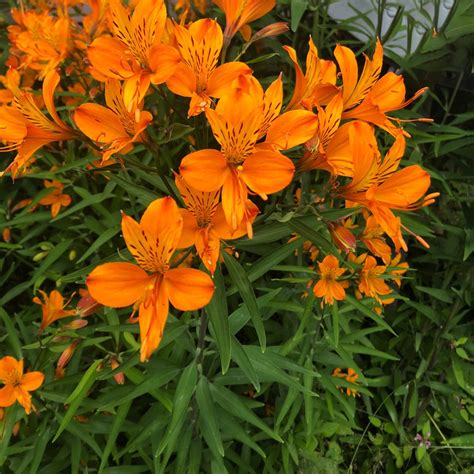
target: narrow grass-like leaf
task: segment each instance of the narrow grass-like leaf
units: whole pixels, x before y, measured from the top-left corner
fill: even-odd
[[[209,386],[209,382],[203,377],[201,377],[196,388],[196,399],[199,410],[199,421],[201,430],[208,446],[216,457],[224,457],[224,449],[221,438],[218,421],[216,417],[214,404]]]
[[[266,338],[265,329],[255,295],[253,288],[244,270],[235,258],[223,251],[224,261],[231,277],[234,283],[238,289],[248,310],[258,337],[262,352],[264,352],[266,348]]]
[[[260,383],[258,377],[251,360],[250,359],[240,343],[233,335],[232,337],[231,343],[232,347],[232,359],[236,362],[252,384],[257,392],[260,392]]]
[[[21,346],[17,331],[12,320],[9,315],[4,309],[0,307],[0,315],[5,325],[7,337],[10,343],[11,348],[14,354],[17,359],[21,359],[22,355]]]
[[[77,261],[78,264],[82,262],[95,252],[104,244],[110,240],[120,231],[120,227],[110,228],[106,230],[95,240],[81,257]]]
[[[229,367],[231,356],[231,337],[229,325],[229,319],[224,279],[219,265],[214,275],[215,292],[213,298],[206,308],[210,321],[211,330],[215,338],[219,351],[219,355],[221,362],[221,370],[224,375]]]
[[[131,405],[133,401],[129,400],[120,404],[114,417],[113,423],[108,436],[107,439],[106,445],[103,451],[99,468],[99,474],[102,473],[106,465],[109,456],[114,446],[119,433],[121,431],[123,423],[125,420]]]
[[[75,389],[64,403],[70,406],[69,407],[52,441],[55,442],[71,420],[76,412],[91,386],[92,386],[97,376],[97,368],[102,361],[97,359],[86,371]]]

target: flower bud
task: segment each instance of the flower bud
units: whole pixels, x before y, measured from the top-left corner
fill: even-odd
[[[340,249],[347,253],[355,251],[356,247],[356,239],[353,233],[346,227],[340,224],[329,224],[329,230],[336,246]]]
[[[288,26],[286,22],[278,22],[268,25],[256,32],[253,36],[252,41],[255,41],[263,38],[275,36],[285,33],[289,30]]]
[[[78,293],[82,296],[76,307],[77,314],[81,317],[86,317],[96,313],[102,306],[102,305],[95,300],[86,289],[81,289]]]
[[[57,367],[57,369],[64,369],[71,359],[74,352],[76,348],[80,341],[80,339],[76,339],[64,350],[58,360]]]
[[[113,377],[116,383],[122,386],[125,382],[125,376],[123,372],[117,372]],[[114,370],[119,367],[120,367],[120,365],[116,357],[114,356],[113,356],[110,361],[110,365],[113,370]]]
[[[11,230],[9,227],[5,227],[3,230],[2,235],[4,242],[9,243],[11,240]]]

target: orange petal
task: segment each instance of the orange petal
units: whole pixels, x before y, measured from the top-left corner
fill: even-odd
[[[26,413],[29,414],[31,411],[31,405],[32,407],[31,399],[31,395],[24,389],[20,386],[19,386],[14,389],[16,397],[21,406],[24,408]]]
[[[214,285],[209,275],[199,270],[187,268],[176,268],[166,272],[164,278],[169,290],[169,298],[172,305],[176,308],[183,311],[195,310],[207,305],[213,296],[214,290]]]
[[[120,40],[107,36],[101,36],[93,41],[87,50],[88,58],[93,67],[103,75],[110,78],[123,80],[135,75],[132,66],[128,61],[127,48]]]
[[[154,237],[158,237],[161,233],[170,228],[177,228],[181,226],[182,218],[180,211],[173,198],[169,197],[156,199],[156,200],[149,204],[140,221],[140,226],[147,232]]]
[[[11,372],[16,372],[23,373],[23,368],[22,361],[18,361],[14,358],[10,356],[4,356],[0,361],[0,381],[6,380]]]
[[[149,59],[149,64],[153,74],[150,81],[154,84],[161,84],[165,82],[174,74],[181,59],[181,58],[177,50],[171,46],[163,44],[158,44],[153,46],[150,52]]]
[[[204,228],[205,229],[200,229],[195,234],[195,247],[204,265],[210,272],[213,275],[215,271],[220,252],[220,239],[214,231]]]
[[[217,67],[211,74],[208,81],[207,90],[207,94],[210,96],[219,98],[228,90],[232,82],[241,75],[252,74],[252,70],[245,63],[239,62],[229,62]]]
[[[317,124],[317,116],[310,111],[302,110],[294,110],[283,114],[273,121],[267,133],[266,142],[275,146],[279,149],[289,149],[305,142],[312,138],[316,130]]]
[[[74,114],[74,120],[79,129],[87,136],[98,143],[110,143],[116,140],[125,137],[129,137],[121,122],[119,116],[109,109],[97,104],[88,103],[82,105],[77,108]]]
[[[153,277],[148,276],[145,271],[136,265],[125,262],[118,262],[114,263],[107,263],[96,267],[86,279],[86,283],[90,294],[96,301],[104,305],[112,307],[125,307],[133,304],[142,297],[147,286]]]
[[[169,89],[174,93],[181,96],[186,97],[191,97],[196,90],[197,90],[196,79],[194,72],[188,65],[184,63],[180,63],[176,68],[174,74],[167,79],[166,83]]]
[[[33,372],[29,372],[24,375],[21,382],[21,385],[24,390],[31,391],[37,390],[44,382],[44,374],[38,371]]]
[[[222,205],[227,222],[233,231],[236,231],[244,218],[246,210],[246,204],[248,200],[248,191],[245,182],[239,177],[235,171],[233,171],[228,173],[222,188]]]
[[[285,187],[291,182],[295,169],[291,160],[278,152],[266,151],[258,151],[246,159],[243,165],[243,170],[241,175],[247,186],[257,193],[265,200],[267,195],[279,191]]]
[[[205,149],[187,155],[182,161],[180,167],[180,173],[191,186],[201,191],[208,192],[217,191],[223,184],[228,174],[227,162],[222,153],[216,150],[210,149]]]
[[[142,362],[150,359],[152,353],[160,344],[167,319],[169,311],[169,302],[168,289],[161,276],[157,281],[156,281],[150,297],[139,306],[139,320],[141,343],[140,359]]]
[[[44,77],[43,88],[43,99],[46,107],[49,113],[53,118],[56,123],[61,127],[68,128],[60,118],[56,111],[53,98],[56,88],[59,83],[60,77],[56,70],[52,70]]]
[[[14,404],[16,400],[16,393],[15,388],[11,385],[7,385],[0,389],[0,407],[8,407]]]
[[[180,241],[179,240],[178,248],[186,248],[194,245],[196,237],[196,233],[198,230],[196,218],[189,210],[185,209],[180,209],[181,215],[183,219],[183,228]]]

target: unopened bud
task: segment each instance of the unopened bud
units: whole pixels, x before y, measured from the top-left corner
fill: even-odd
[[[286,22],[276,22],[265,27],[256,32],[253,36],[252,41],[255,41],[263,38],[275,36],[286,33],[289,29]]]
[[[17,421],[14,425],[12,431],[13,436],[16,437],[18,435],[20,428],[20,421]]]
[[[2,235],[4,242],[9,243],[11,240],[11,230],[9,227],[5,227],[3,230]]]
[[[352,232],[344,226],[339,224],[329,224],[329,230],[336,246],[347,253],[350,252],[354,252],[356,249],[356,238]]]
[[[123,372],[117,372],[113,377],[116,383],[122,386],[125,382],[125,377]],[[120,365],[116,357],[112,357],[110,363],[111,368],[114,370],[119,367],[120,367]]]
[[[81,317],[86,317],[91,315],[97,312],[102,306],[102,305],[95,300],[86,289],[79,290],[81,297],[76,307],[77,314]]]
[[[72,261],[76,259],[77,255],[77,251],[74,249],[72,249],[69,253],[69,261]]]
[[[76,339],[64,350],[58,360],[57,367],[59,369],[64,369],[70,361],[75,350],[80,341],[80,339]]]
[[[87,326],[88,322],[86,320],[82,319],[76,319],[69,323],[62,326],[62,329],[66,330],[73,329],[79,329],[84,327]]]

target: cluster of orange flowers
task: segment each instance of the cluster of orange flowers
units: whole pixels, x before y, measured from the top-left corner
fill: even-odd
[[[257,197],[263,200],[289,186],[296,174],[326,170],[330,196],[367,224],[357,238],[385,265],[379,265],[373,255],[353,256],[356,240],[351,231],[352,220],[329,226],[334,241],[345,253],[327,256],[319,264],[319,279],[313,291],[327,303],[343,299],[349,282],[341,279],[346,270],[338,267],[348,251],[347,261],[360,266],[358,293],[377,299],[391,292],[381,277],[388,267],[398,267],[400,249],[407,250],[401,220],[394,211],[413,211],[434,202],[435,194],[425,195],[430,185],[430,175],[416,164],[399,169],[409,134],[402,128],[403,122],[387,114],[405,107],[426,91],[422,89],[407,101],[403,77],[390,72],[382,75],[383,47],[378,40],[372,58],[367,57],[360,72],[354,52],[339,44],[334,51],[335,61],[321,59],[311,38],[304,72],[294,48],[283,46],[295,70],[295,85],[286,107],[282,75],[275,78],[265,90],[247,63],[226,59],[232,39],[239,32],[244,42],[240,58],[252,42],[286,32],[286,24],[275,23],[253,33],[250,24],[274,9],[275,0],[213,0],[225,14],[225,29],[213,18],[200,18],[208,9],[207,1],[175,1],[176,11],[168,14],[164,0],[131,0],[127,6],[118,0],[30,0],[31,8],[11,11],[16,24],[8,28],[10,56],[0,92],[0,151],[17,151],[14,159],[3,172],[17,178],[29,172],[40,148],[73,140],[84,144],[101,157],[96,167],[119,161],[126,168],[126,156],[138,142],[153,150],[153,141],[147,129],[160,122],[160,116],[145,108],[148,96],[163,88],[189,100],[188,118],[203,114],[218,147],[194,150],[182,158],[173,171],[184,209],[171,197],[161,197],[150,204],[138,222],[123,212],[122,231],[127,247],[138,264],[121,262],[99,265],[87,278],[88,292],[98,303],[113,307],[132,307],[138,314],[141,339],[141,361],[147,360],[160,343],[170,304],[183,312],[207,306],[214,293],[213,279],[206,272],[190,268],[181,250],[194,246],[205,268],[213,275],[219,258],[222,240],[253,236],[252,225],[260,210],[254,201]],[[51,192],[38,203],[51,206],[53,217],[71,202],[60,181],[44,182]],[[380,153],[376,130],[386,131],[390,145],[386,154]],[[58,101],[71,110],[70,116],[61,118],[55,105]],[[302,150],[297,160],[290,159],[284,152],[291,149]],[[43,93],[36,95],[34,87],[41,80]],[[383,236],[390,238],[396,254],[392,259],[392,249]],[[400,266],[392,278],[400,282]],[[103,104],[96,103],[103,93]]]

